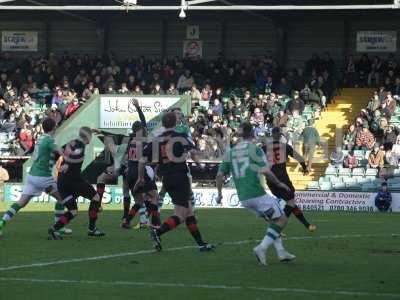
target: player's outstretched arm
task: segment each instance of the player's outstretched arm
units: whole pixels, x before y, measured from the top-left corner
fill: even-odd
[[[146,119],[141,108],[139,104],[139,101],[137,99],[133,99],[133,102],[136,109],[138,113],[139,117],[139,118],[141,122],[144,127],[147,127]]]
[[[303,172],[304,174],[308,173],[308,171],[305,161],[304,157],[300,154],[294,149],[292,150],[293,152],[293,158],[302,166]]]

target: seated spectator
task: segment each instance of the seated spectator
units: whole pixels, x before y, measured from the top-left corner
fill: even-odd
[[[261,111],[259,107],[255,108],[253,113],[250,118],[250,123],[256,126],[263,126],[264,122],[264,115]]]
[[[375,143],[375,138],[371,132],[369,131],[368,127],[363,127],[362,130],[358,131],[357,135],[356,136],[356,145],[358,149],[372,149]]]
[[[65,119],[69,118],[80,106],[80,105],[77,98],[75,98],[72,102],[67,105],[64,115]]]
[[[171,82],[169,86],[167,91],[166,92],[167,95],[174,96],[179,95],[179,93],[175,86],[175,83]]]
[[[199,103],[201,99],[201,92],[198,90],[196,85],[194,83],[191,89],[190,94],[191,98],[192,106],[193,107],[199,106]]]
[[[395,79],[395,83],[392,89],[392,93],[395,97],[396,96],[400,97],[400,77],[398,77]]]
[[[154,86],[154,87],[151,92],[151,94],[156,96],[160,96],[165,94],[163,90],[162,91],[161,87],[159,83],[156,83]]]
[[[56,104],[52,104],[50,111],[48,113],[48,117],[52,118],[54,120],[57,125],[59,125],[63,118]]]
[[[190,90],[194,83],[194,80],[189,70],[186,70],[185,73],[180,76],[177,83],[177,89],[182,93],[186,91]]]
[[[355,129],[355,125],[353,124],[351,124],[348,129],[343,138],[343,148],[346,150],[351,150],[354,148],[356,139],[357,132]]]
[[[368,159],[369,167],[372,168],[379,169],[383,167],[384,165],[385,152],[383,150],[383,146],[382,148],[378,145],[380,144],[375,144],[372,151],[370,153]]]
[[[286,127],[288,120],[288,116],[285,112],[284,110],[279,110],[278,113],[274,119],[273,123],[274,127]]]
[[[221,116],[223,115],[223,107],[219,99],[215,99],[212,107],[211,110],[214,115]]]
[[[305,106],[305,105],[302,99],[301,101],[300,95],[298,91],[294,91],[293,95],[293,99],[288,102],[287,105],[287,109],[292,115],[294,110],[298,111],[300,115],[303,113]]]
[[[373,98],[372,96],[367,105],[367,111],[371,114],[373,115],[380,107],[381,106],[381,102],[379,98],[379,96],[377,92],[375,92]]]
[[[61,103],[62,103],[63,99],[64,98],[63,93],[61,89],[57,89],[51,101],[52,106],[53,104],[58,105]]]
[[[358,162],[356,156],[355,158],[354,151],[352,150],[350,150],[348,154],[345,158],[343,164],[345,168],[347,168],[352,169],[357,167],[358,166]]]
[[[24,154],[27,154],[32,152],[34,144],[34,142],[31,130],[28,128],[27,123],[25,127],[20,130],[19,136],[19,142],[21,146],[21,147],[24,151]]]
[[[343,162],[345,157],[341,147],[338,146],[331,154],[330,159],[330,163],[334,166],[338,168],[342,168],[343,166]]]
[[[392,92],[388,92],[385,100],[382,104],[382,111],[385,117],[389,119],[390,119],[393,114],[394,114],[396,107],[396,102],[391,93]]]
[[[377,194],[375,198],[375,205],[380,212],[388,212],[391,206],[392,202],[392,196],[388,189],[388,186],[386,182],[383,182],[381,186],[381,189]]]
[[[123,82],[121,85],[121,87],[118,91],[119,94],[123,94],[126,95],[132,93],[129,90],[126,82]]]

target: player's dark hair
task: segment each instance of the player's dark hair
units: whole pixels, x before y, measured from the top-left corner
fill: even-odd
[[[83,138],[88,137],[86,136],[90,136],[92,135],[92,131],[91,128],[84,126],[80,128],[79,132],[79,136]]]
[[[177,122],[176,116],[174,112],[169,112],[165,114],[164,114],[162,118],[162,126],[166,128],[172,128],[176,126],[176,122]]]
[[[254,134],[252,125],[248,122],[243,122],[245,123],[241,123],[239,128],[241,129],[241,136],[245,139],[249,139],[254,137]]]
[[[45,118],[42,122],[42,126],[44,133],[47,133],[52,131],[56,126],[56,122],[51,118]]]

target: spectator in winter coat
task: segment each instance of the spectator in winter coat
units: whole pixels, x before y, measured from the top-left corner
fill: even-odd
[[[370,168],[381,169],[384,165],[385,153],[380,147],[378,144],[375,144],[374,148],[370,153],[368,159],[368,161]]]
[[[364,149],[362,148],[368,149],[372,149],[374,145],[375,141],[375,137],[374,136],[369,130],[367,127],[363,127],[363,129],[357,133],[356,140],[356,146],[360,149]]]
[[[383,182],[381,187],[381,191],[378,192],[375,198],[375,205],[379,211],[384,212],[388,212],[392,202],[392,196],[390,192],[388,191],[388,187],[386,182]]]
[[[345,168],[347,168],[351,169],[356,168],[358,164],[357,159],[354,154],[354,151],[352,150],[350,150],[348,154],[345,158],[343,164]]]
[[[78,99],[74,99],[71,103],[68,104],[66,109],[65,112],[64,116],[66,119],[70,117],[80,106]]]

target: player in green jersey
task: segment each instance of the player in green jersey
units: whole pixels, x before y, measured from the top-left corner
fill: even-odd
[[[277,198],[266,193],[260,182],[260,175],[264,175],[266,179],[283,189],[290,190],[285,184],[279,181],[269,168],[265,155],[262,149],[253,143],[254,133],[250,123],[242,123],[239,128],[242,140],[231,149],[227,151],[225,159],[220,166],[216,181],[218,192],[218,202],[222,201],[222,189],[225,175],[232,173],[238,196],[243,207],[253,211],[258,215],[264,218],[269,224],[267,233],[259,245],[253,249],[255,255],[260,264],[267,265],[266,260],[266,253],[269,246],[274,245],[280,261],[290,261],[296,258],[284,249],[280,235],[281,232],[287,223],[287,219],[280,206]]]
[[[38,140],[32,157],[33,162],[25,183],[22,194],[19,200],[13,204],[11,206],[5,213],[0,221],[0,235],[1,235],[4,227],[7,222],[11,220],[20,209],[26,206],[33,197],[39,196],[44,192],[56,198],[61,203],[61,197],[57,189],[57,185],[53,177],[52,170],[53,172],[54,158],[55,152],[59,151],[54,142],[54,136],[56,125],[55,121],[49,117],[43,120],[42,125],[44,133]]]

